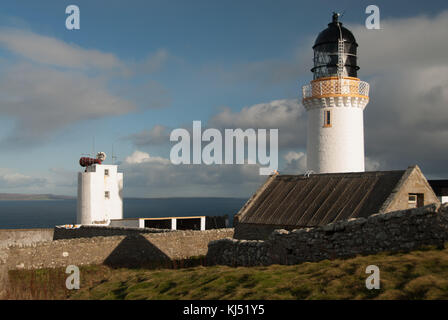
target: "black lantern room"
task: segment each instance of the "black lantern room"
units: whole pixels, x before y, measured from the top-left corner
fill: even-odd
[[[328,28],[320,32],[313,47],[314,53],[314,66],[311,70],[314,75],[314,79],[325,77],[332,77],[336,76],[349,77],[357,77],[357,71],[359,68],[357,65],[357,49],[358,45],[351,31],[343,27],[341,22],[338,22],[339,14],[333,13],[332,22],[328,24]],[[339,47],[339,40],[343,40],[343,42]],[[339,59],[339,55],[341,55],[341,59]]]

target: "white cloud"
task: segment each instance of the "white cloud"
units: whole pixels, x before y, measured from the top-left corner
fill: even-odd
[[[46,183],[46,179],[33,177],[12,171],[12,170],[4,168],[0,168],[0,188],[3,190],[8,190],[9,188],[13,188],[31,187],[29,186],[36,187],[42,186]]]
[[[240,128],[245,129],[247,128],[278,129],[280,147],[298,147],[303,145],[306,140],[306,125],[305,110],[299,103],[298,99],[283,99],[244,107],[240,112],[234,112],[228,108],[225,109],[211,118],[207,125],[214,128]]]
[[[0,71],[0,113],[14,121],[14,129],[0,141],[3,147],[10,146],[18,147],[34,145],[47,139],[65,127],[87,120],[113,116],[119,116],[143,109],[164,107],[170,105],[170,96],[165,87],[153,80],[148,80],[141,85],[131,86],[128,77],[139,72],[153,72],[160,69],[170,57],[166,50],[160,49],[142,61],[134,62],[126,62],[121,60],[114,54],[93,49],[88,49],[48,36],[13,28],[0,28],[0,46],[12,52],[14,57],[2,58],[2,64],[7,66]]]
[[[247,197],[267,178],[259,175],[259,166],[254,165],[172,165],[169,159],[158,157],[153,157],[149,154],[138,150],[127,157],[120,167],[124,174],[126,188],[125,192],[134,196],[153,197],[194,196]]]
[[[306,154],[303,152],[298,152],[290,151],[284,155],[285,162],[286,161],[284,169],[279,173],[298,174],[302,174],[306,172],[307,168],[306,158]]]
[[[50,134],[66,126],[83,120],[92,119],[108,116],[114,116],[128,113],[136,110],[135,105],[108,92],[107,85],[103,79],[90,78],[80,73],[68,73],[43,67],[36,67],[29,64],[12,65],[0,75],[0,112],[15,119],[16,123],[15,129],[5,141],[13,145],[30,144],[41,140]]]
[[[153,157],[148,153],[137,150],[134,153],[129,156],[125,158],[125,163],[128,164],[133,164],[150,163],[169,164],[170,162],[169,160],[161,157]]]
[[[92,49],[85,49],[73,44],[69,44],[57,39],[47,36],[40,35],[29,31],[25,31],[17,29],[6,29],[4,28],[0,30],[0,44],[14,53],[19,55],[32,61],[53,66],[61,67],[86,69],[88,68],[111,69],[126,69],[125,64],[119,60],[116,56],[110,53],[106,53]]]

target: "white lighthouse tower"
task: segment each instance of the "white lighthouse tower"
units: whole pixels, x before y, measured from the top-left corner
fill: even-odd
[[[106,165],[102,164],[106,157],[105,153],[99,152],[96,158],[89,158],[85,157],[81,158],[79,162],[81,166],[86,168],[84,172],[78,172],[78,192],[77,215],[77,224],[88,225],[96,224],[97,225],[108,225],[111,219],[123,219],[123,203],[122,199],[123,179],[123,173],[118,173],[118,165]]]
[[[302,102],[308,114],[307,135],[307,169],[317,173],[358,172],[364,171],[364,142],[363,111],[369,100],[369,84],[357,78],[358,65],[357,67],[357,44],[353,34],[338,21],[339,14],[334,13],[332,22],[328,24],[328,28],[322,31],[318,36],[313,47],[314,53],[314,66],[311,70],[314,76],[311,82],[303,87],[303,98]]]

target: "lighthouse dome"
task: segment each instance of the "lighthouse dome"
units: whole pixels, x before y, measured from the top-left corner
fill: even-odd
[[[324,31],[320,32],[313,46],[314,54],[314,66],[311,70],[314,75],[314,79],[325,77],[338,76],[338,62],[339,54],[343,55],[342,56],[343,65],[342,76],[357,77],[357,71],[359,68],[357,65],[357,49],[358,45],[354,36],[350,30],[342,26],[342,23],[338,21],[339,14],[335,13],[334,12],[332,21]],[[342,52],[338,52],[340,39],[343,41]]]

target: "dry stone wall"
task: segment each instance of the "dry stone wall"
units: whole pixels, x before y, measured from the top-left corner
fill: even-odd
[[[70,265],[82,266],[103,264],[113,267],[145,267],[149,266],[164,267],[171,267],[173,261],[202,257],[206,255],[209,242],[215,240],[233,236],[234,230],[230,228],[199,231],[177,231],[153,233],[136,233],[124,235],[113,236],[76,238],[33,243],[26,243],[0,248],[0,298],[7,283],[8,270],[32,269],[66,267]]]
[[[309,261],[317,261],[329,259],[353,257],[359,254],[372,254],[384,251],[396,252],[416,249],[425,245],[436,245],[441,247],[448,239],[448,207],[432,204],[421,208],[377,214],[364,218],[353,219],[334,223],[321,227],[294,230],[290,231],[282,230],[277,230],[272,233],[268,240],[247,240],[227,239],[217,240],[210,243],[207,258],[207,262],[234,266],[248,266],[278,264],[296,264]]]
[[[112,266],[121,266],[134,267],[143,266],[147,263],[186,259],[193,257],[206,256],[209,241],[233,236],[233,229],[216,229],[203,231],[179,231],[160,233],[152,233],[129,235],[58,240],[28,245],[11,246],[0,251],[5,257],[4,261],[9,269],[31,269],[53,267],[62,267],[72,264],[76,265],[105,264]]]

